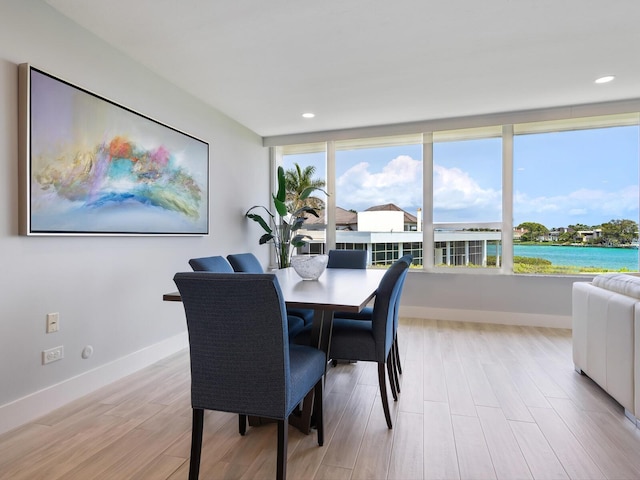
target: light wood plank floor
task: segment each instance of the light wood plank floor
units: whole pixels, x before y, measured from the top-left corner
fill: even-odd
[[[640,433],[624,415],[621,407],[586,377],[572,370],[570,330],[402,319],[399,335],[404,370],[400,400],[392,404],[393,430],[387,430],[378,393],[376,365],[360,362],[328,369],[325,393],[325,447],[317,447],[315,432],[307,436],[290,427],[288,473],[289,479],[508,479],[640,479]],[[0,479],[61,479],[147,479],[170,480],[187,479],[191,421],[188,356],[184,351],[0,437]],[[201,479],[250,479],[275,477],[275,425],[250,428],[245,438],[238,435],[236,415],[209,411],[206,415]]]

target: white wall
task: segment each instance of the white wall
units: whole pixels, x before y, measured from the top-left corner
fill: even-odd
[[[358,231],[371,232],[404,232],[404,212],[400,211],[363,211],[357,213]]]
[[[1,0],[0,11],[0,431],[16,425],[27,412],[18,408],[22,402],[33,413],[41,412],[74,395],[138,367],[185,344],[185,322],[181,304],[162,302],[162,292],[174,290],[173,273],[190,269],[186,261],[191,257],[254,250],[266,264],[268,249],[257,245],[258,234],[242,216],[248,206],[268,202],[269,156],[259,136],[173,86],[71,22],[38,0]],[[18,64],[27,62],[210,143],[211,234],[207,237],[186,238],[182,237],[24,237],[18,235],[18,139],[17,122]],[[41,350],[64,344],[65,359],[42,367]],[[48,312],[60,312],[60,332],[45,335],[45,317]],[[95,354],[88,360],[81,359],[82,348],[90,343]],[[46,396],[40,391],[56,385],[63,385]]]

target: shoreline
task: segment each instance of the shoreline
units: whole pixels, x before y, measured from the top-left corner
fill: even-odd
[[[529,246],[552,247],[570,247],[599,248],[622,249],[638,249],[638,245],[631,244],[619,245],[615,246],[611,245],[593,245],[578,243],[569,244],[563,243],[564,244],[545,242],[521,242],[515,243],[514,241],[513,246]]]
[[[579,245],[544,243],[527,243],[513,244],[514,254],[514,272],[519,273],[599,273],[615,271],[638,271],[639,255],[639,250],[634,247],[624,246],[612,247],[589,245]],[[524,262],[518,263],[517,257],[522,257]],[[567,248],[550,248],[552,247],[569,247]]]

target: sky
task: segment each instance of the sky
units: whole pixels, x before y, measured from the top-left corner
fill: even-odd
[[[514,137],[514,226],[524,222],[538,222],[551,229],[580,223],[593,226],[615,219],[630,219],[637,222],[639,197],[638,180],[639,148],[638,127],[631,126],[524,135]],[[434,222],[501,222],[502,175],[501,158],[501,139],[491,138],[453,142],[434,143]],[[422,206],[422,150],[420,145],[355,150],[336,152],[336,202],[339,207],[360,211],[374,205],[393,203],[413,214]],[[289,169],[296,162],[303,166],[311,164],[316,166],[316,176],[324,178],[325,172],[323,153],[286,156],[284,166]]]

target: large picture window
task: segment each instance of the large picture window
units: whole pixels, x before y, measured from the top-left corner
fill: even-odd
[[[367,250],[369,266],[386,266],[408,252],[414,256],[414,268],[441,271],[561,275],[618,271],[638,271],[639,175],[640,152],[639,113],[567,119],[450,129],[453,122],[445,122],[447,129],[425,129],[422,133],[283,146],[281,160],[287,169],[295,165],[316,165],[314,175],[333,191],[320,225],[332,227],[308,246],[309,253],[319,253],[331,248]],[[520,120],[524,115],[512,115]]]

